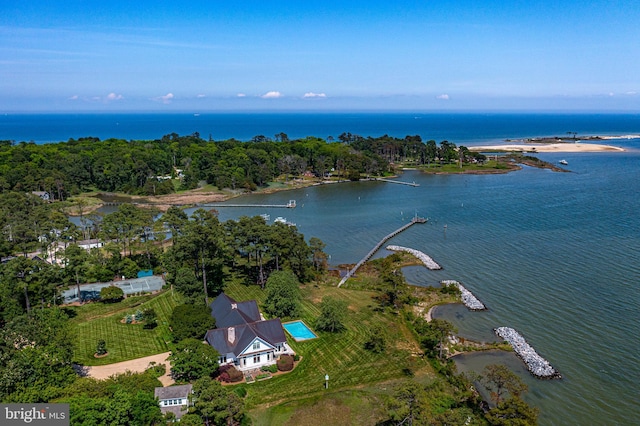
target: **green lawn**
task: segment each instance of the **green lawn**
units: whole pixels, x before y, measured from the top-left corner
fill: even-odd
[[[244,385],[248,392],[246,400],[248,407],[260,410],[259,406],[278,404],[283,402],[325,395],[325,374],[330,375],[329,386],[332,392],[362,387],[368,384],[404,377],[403,369],[430,369],[421,359],[413,355],[418,350],[410,331],[405,327],[404,322],[391,313],[374,312],[376,304],[372,299],[373,293],[368,291],[343,289],[327,286],[306,285],[302,290],[304,297],[302,318],[312,329],[319,314],[319,303],[323,296],[330,295],[346,300],[349,305],[349,314],[346,322],[347,330],[337,334],[317,332],[319,338],[303,342],[296,342],[289,338],[289,345],[303,358],[292,372],[275,377],[270,380]],[[376,354],[363,349],[370,326],[382,325],[391,343],[385,353]],[[260,301],[263,297],[260,289],[254,286],[235,285],[227,287],[226,293],[237,300],[244,300],[254,298]]]
[[[239,384],[248,390],[245,402],[253,417],[270,416],[294,418],[305,415],[296,408],[295,400],[310,413],[336,406],[336,395],[343,395],[357,389],[371,393],[371,389],[391,388],[388,383],[404,378],[407,370],[413,370],[422,376],[433,377],[433,372],[419,355],[420,351],[412,334],[401,318],[390,312],[379,312],[371,291],[360,289],[337,288],[333,285],[302,285],[303,298],[301,319],[313,329],[322,297],[329,295],[348,301],[349,312],[345,324],[347,329],[340,333],[325,333],[315,330],[319,338],[299,343],[289,339],[289,344],[303,358],[292,372],[276,376],[271,379],[250,384]],[[170,338],[167,322],[172,310],[179,302],[171,292],[166,291],[157,295],[128,298],[117,304],[92,303],[76,308],[68,308],[75,316],[71,321],[75,338],[76,362],[85,365],[104,365],[168,351]],[[260,304],[265,296],[259,286],[247,286],[232,278],[228,282],[225,293],[239,301],[255,299]],[[156,310],[159,326],[153,330],[145,330],[141,324],[125,324],[120,321],[125,315],[150,306]],[[381,326],[388,338],[389,344],[386,352],[378,354],[365,350],[364,346],[369,329],[374,326]],[[349,394],[349,413],[377,405],[377,396],[360,397],[355,394]],[[99,359],[94,358],[95,347],[100,338],[106,341],[109,356]],[[330,376],[329,391],[324,389],[325,373]]]
[[[167,344],[171,339],[168,324],[172,310],[179,302],[178,297],[168,290],[157,295],[130,297],[119,303],[113,304],[92,303],[75,308],[68,308],[77,314],[71,321],[75,348],[75,362],[84,365],[104,365],[165,352],[169,350]],[[142,324],[126,324],[121,322],[124,316],[146,308],[153,308],[157,315],[158,326],[154,329],[148,330],[144,329]],[[107,357],[97,359],[93,356],[99,339],[104,339],[109,353]]]

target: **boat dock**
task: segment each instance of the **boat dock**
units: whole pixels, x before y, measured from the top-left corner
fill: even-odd
[[[390,183],[406,185],[416,187],[420,186],[420,185],[414,182],[407,182],[394,180],[383,178],[377,178],[374,180]]]
[[[285,204],[240,204],[218,203],[207,203],[185,204],[174,204],[175,206],[184,207],[194,206],[195,207],[206,207],[211,208],[228,207],[245,208],[249,207],[264,208],[296,208],[296,200],[290,200]],[[103,202],[102,204],[106,206],[118,206],[126,203],[122,202]],[[148,203],[134,202],[129,204],[138,205],[148,205],[152,206],[157,203]]]
[[[387,235],[362,259],[350,270],[347,273],[341,280],[338,285],[339,288],[342,285],[353,275],[354,275],[358,268],[372,257],[381,247],[385,242],[407,229],[416,223],[426,223],[427,220],[416,216],[411,221],[400,228],[391,233]]]
[[[295,208],[295,205],[292,206],[288,204],[226,204],[210,203],[205,204],[196,204],[196,207],[216,207],[214,208],[223,207],[252,207],[273,208],[290,209]]]

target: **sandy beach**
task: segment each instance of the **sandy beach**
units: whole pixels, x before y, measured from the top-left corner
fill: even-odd
[[[553,144],[512,144],[481,146],[472,146],[468,147],[470,151],[509,151],[540,152],[576,153],[577,152],[596,152],[625,151],[624,149],[609,145],[586,143],[555,143]]]

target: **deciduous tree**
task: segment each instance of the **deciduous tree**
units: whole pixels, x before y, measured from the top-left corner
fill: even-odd
[[[169,357],[171,364],[171,373],[174,378],[179,381],[189,381],[196,380],[203,377],[211,377],[218,370],[218,362],[220,355],[215,349],[201,340],[188,338],[176,344]]]
[[[344,323],[348,310],[346,301],[329,296],[324,296],[320,305],[321,314],[316,320],[316,328],[323,331],[334,332],[338,332],[345,329]]]
[[[506,392],[512,396],[519,397],[522,393],[527,391],[528,387],[519,377],[505,366],[498,364],[492,364],[486,366],[483,371],[482,378],[482,382],[487,389],[491,392],[491,397],[498,406],[500,404]]]
[[[301,294],[300,295],[299,283],[295,275],[290,271],[276,271],[271,274],[266,283],[265,291],[266,295],[264,303],[264,311],[275,317],[290,318],[298,316],[300,312]]]

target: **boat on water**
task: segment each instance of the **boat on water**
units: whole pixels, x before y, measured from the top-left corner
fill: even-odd
[[[563,165],[568,165],[568,162],[565,160],[563,159],[558,162]]]
[[[274,223],[281,223],[290,226],[296,226],[296,224],[286,220],[286,218],[280,217],[276,217],[278,218],[274,219]]]

